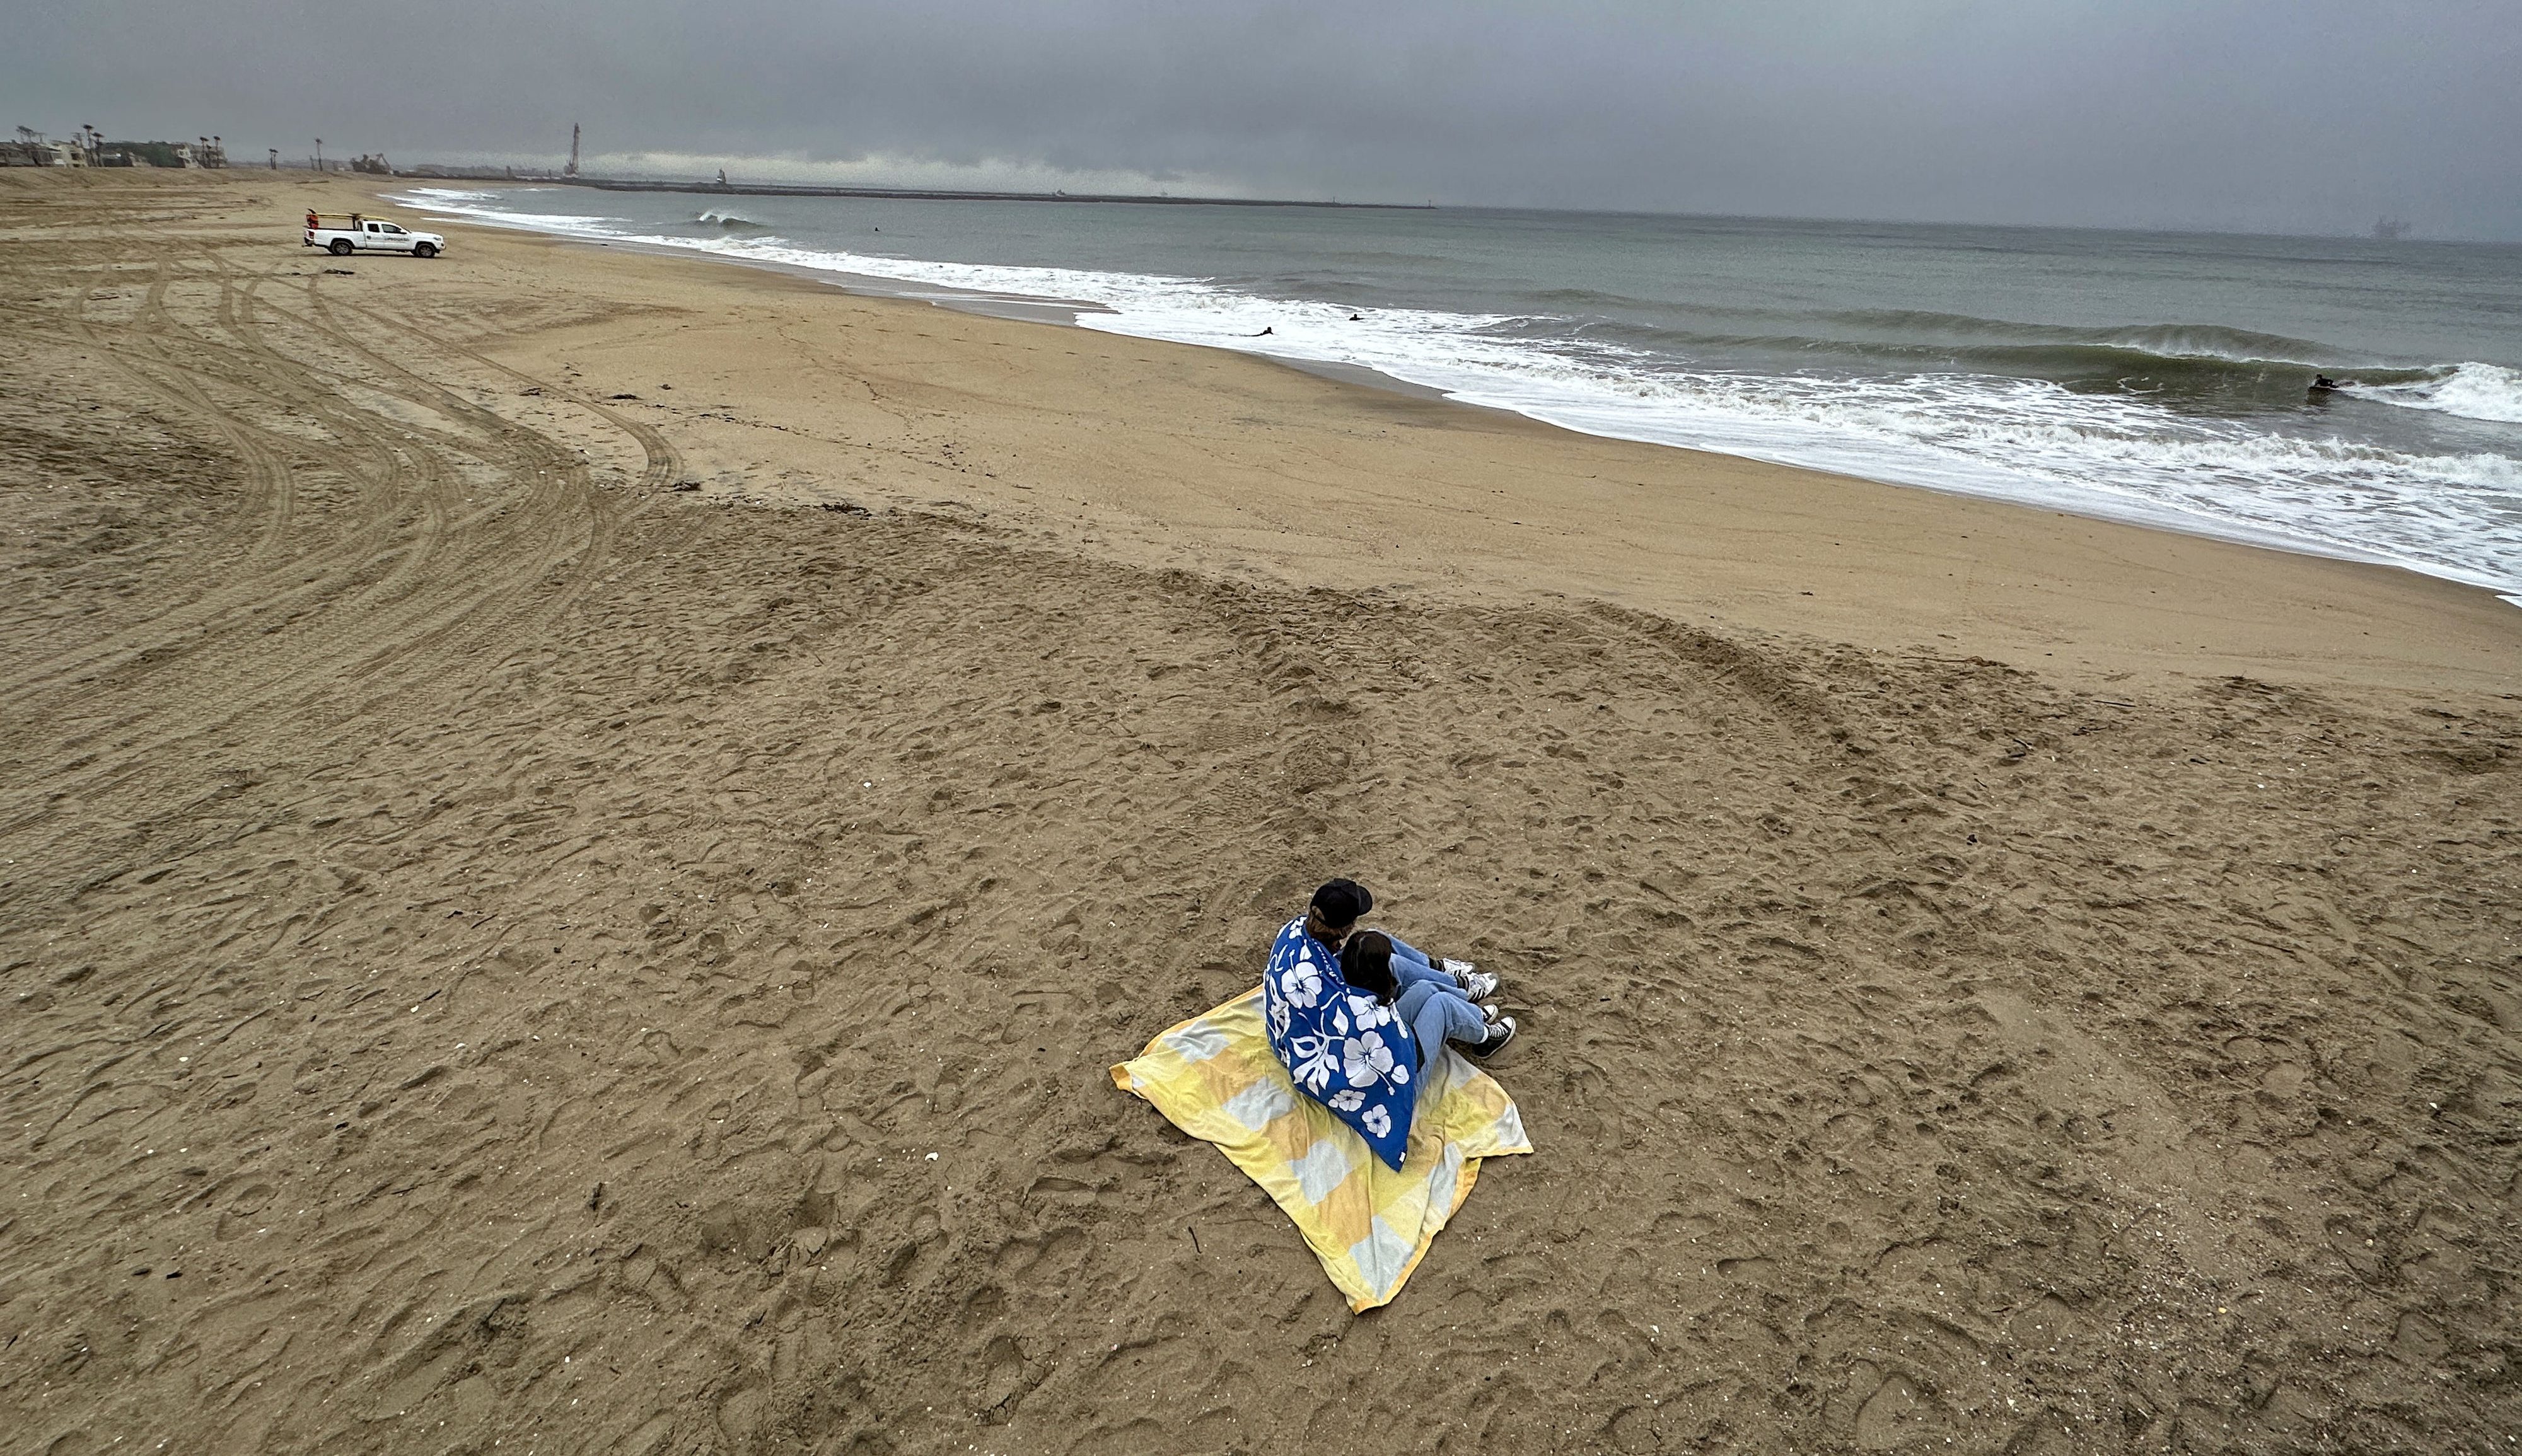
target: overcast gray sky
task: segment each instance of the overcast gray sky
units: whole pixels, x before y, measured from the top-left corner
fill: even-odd
[[[1217,4],[1191,0],[936,0],[889,5],[795,0],[20,0],[0,59],[1,121],[60,133],[89,121],[121,138],[226,136],[234,154],[386,151],[395,161],[557,159],[580,120],[599,168],[727,168],[738,176],[1116,185],[1462,204],[2354,233],[2388,211],[2431,237],[2522,238],[2522,0],[1769,0],[1765,3],[1430,3],[1426,0]]]

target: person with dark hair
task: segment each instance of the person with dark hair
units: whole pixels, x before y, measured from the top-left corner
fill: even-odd
[[[1390,936],[1378,932],[1357,959],[1357,975],[1378,982],[1373,989],[1349,981],[1338,949],[1375,903],[1371,892],[1351,880],[1335,879],[1316,889],[1304,916],[1284,926],[1274,943],[1262,989],[1268,1040],[1296,1084],[1358,1133],[1377,1156],[1396,1170],[1402,1166],[1422,1070],[1434,1052],[1413,1045],[1416,1014],[1438,1040],[1460,1039],[1484,1056],[1503,1048],[1517,1033],[1512,1018],[1489,1024],[1453,974],[1424,960],[1400,957]],[[1395,1015],[1402,996],[1410,995],[1410,1012]]]
[[[1364,931],[1348,936],[1340,952],[1343,980],[1353,988],[1375,995],[1379,1003],[1391,1007],[1413,1035],[1417,1065],[1424,1070],[1426,1062],[1447,1040],[1461,1044],[1468,1055],[1484,1059],[1504,1049],[1519,1029],[1513,1016],[1491,1017],[1450,974],[1401,956],[1402,944],[1381,931]]]

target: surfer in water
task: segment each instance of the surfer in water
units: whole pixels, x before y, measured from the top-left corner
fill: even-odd
[[[2317,374],[2309,387],[2310,392],[2315,395],[2327,394],[2339,390],[2342,387],[2340,383],[2332,380],[2325,375]]]

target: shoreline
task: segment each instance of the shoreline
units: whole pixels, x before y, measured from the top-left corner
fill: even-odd
[[[896,325],[990,360],[992,443],[1008,466],[1045,451],[1063,462],[1102,450],[1055,426],[1029,439],[1008,417],[1053,401],[1129,429],[1117,381],[1131,379],[1203,419],[1215,449],[1147,456],[1128,464],[1079,519],[1048,522],[1051,535],[1130,545],[1141,561],[1195,541],[1203,554],[1324,583],[1350,569],[1385,570],[1420,588],[1582,594],[1689,620],[1716,620],[1874,646],[1940,647],[2100,680],[2125,672],[2408,684],[2442,680],[2501,692],[2522,679],[2522,621],[2496,592],[2410,569],[1990,499],[1566,430],[1525,415],[1315,374],[1267,356],[1064,326],[1038,340],[996,331],[1038,328],[872,290],[861,294],[821,270],[712,265],[739,260],[470,220],[447,223],[492,243],[651,265],[670,294],[725,284],[729,308],[750,308],[759,289],[819,296],[879,310],[915,307],[941,323]],[[1341,507],[1359,517],[1291,540],[1257,538],[1242,516],[1317,511],[1320,487],[1259,467],[1274,456],[1306,473],[1325,450],[1375,476],[1429,481],[1430,496],[1417,502],[1378,488]],[[801,425],[820,408],[812,376],[767,367],[734,313],[679,331],[711,338],[711,369],[770,417]],[[1454,568],[1415,566],[1393,548],[1437,526],[1478,561]],[[966,474],[955,484],[975,506],[1040,517],[1038,496]],[[790,473],[847,478],[864,467],[790,439],[780,452]],[[1068,357],[1099,360],[1109,381],[1005,374],[1009,364]],[[1220,448],[1252,503],[1238,507],[1191,478],[1221,469]],[[1392,428],[1435,451],[1399,448]],[[820,354],[783,343],[798,367]],[[796,498],[757,479],[764,500]]]
[[[713,253],[644,242],[584,238],[529,228],[501,228],[561,243],[756,269],[837,289],[855,296],[933,306],[980,317],[1067,328],[1084,328],[1079,316],[1112,311],[1095,302],[1012,295],[994,295],[772,260]],[[1321,379],[1461,409],[1510,417],[1555,429],[1567,429],[1505,406],[1477,403],[1368,366],[1220,349],[1214,351],[1248,358]],[[474,226],[498,226],[480,219],[459,219]]]
[[[2044,500],[1960,478],[1932,479],[1844,471],[1792,458],[1668,441],[1609,427],[1597,429],[1556,417],[1548,409],[1476,399],[1368,365],[1309,359],[1221,343],[1159,341],[1248,357],[1317,375],[1518,417],[1572,434],[1755,462],[1889,487],[1917,490],[2299,555],[2401,570],[2490,593],[2522,611],[2522,591],[2448,567],[2158,502],[2110,503],[2107,499]],[[864,296],[901,298],[1009,319],[1084,327],[1080,315],[1113,311],[1101,305],[1045,296],[996,295],[666,243],[588,236],[524,224],[422,208],[432,217],[560,241],[757,268],[824,283]],[[531,188],[547,184],[518,179],[501,185]],[[379,199],[400,206],[411,205],[380,192]]]

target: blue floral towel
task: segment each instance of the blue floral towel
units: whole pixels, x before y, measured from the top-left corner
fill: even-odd
[[[1402,1166],[1418,1092],[1413,1076],[1417,1059],[1406,1024],[1372,995],[1350,988],[1342,979],[1335,954],[1306,933],[1302,918],[1286,925],[1276,938],[1263,983],[1269,1042],[1294,1082],[1356,1131],[1379,1160],[1397,1171]]]

